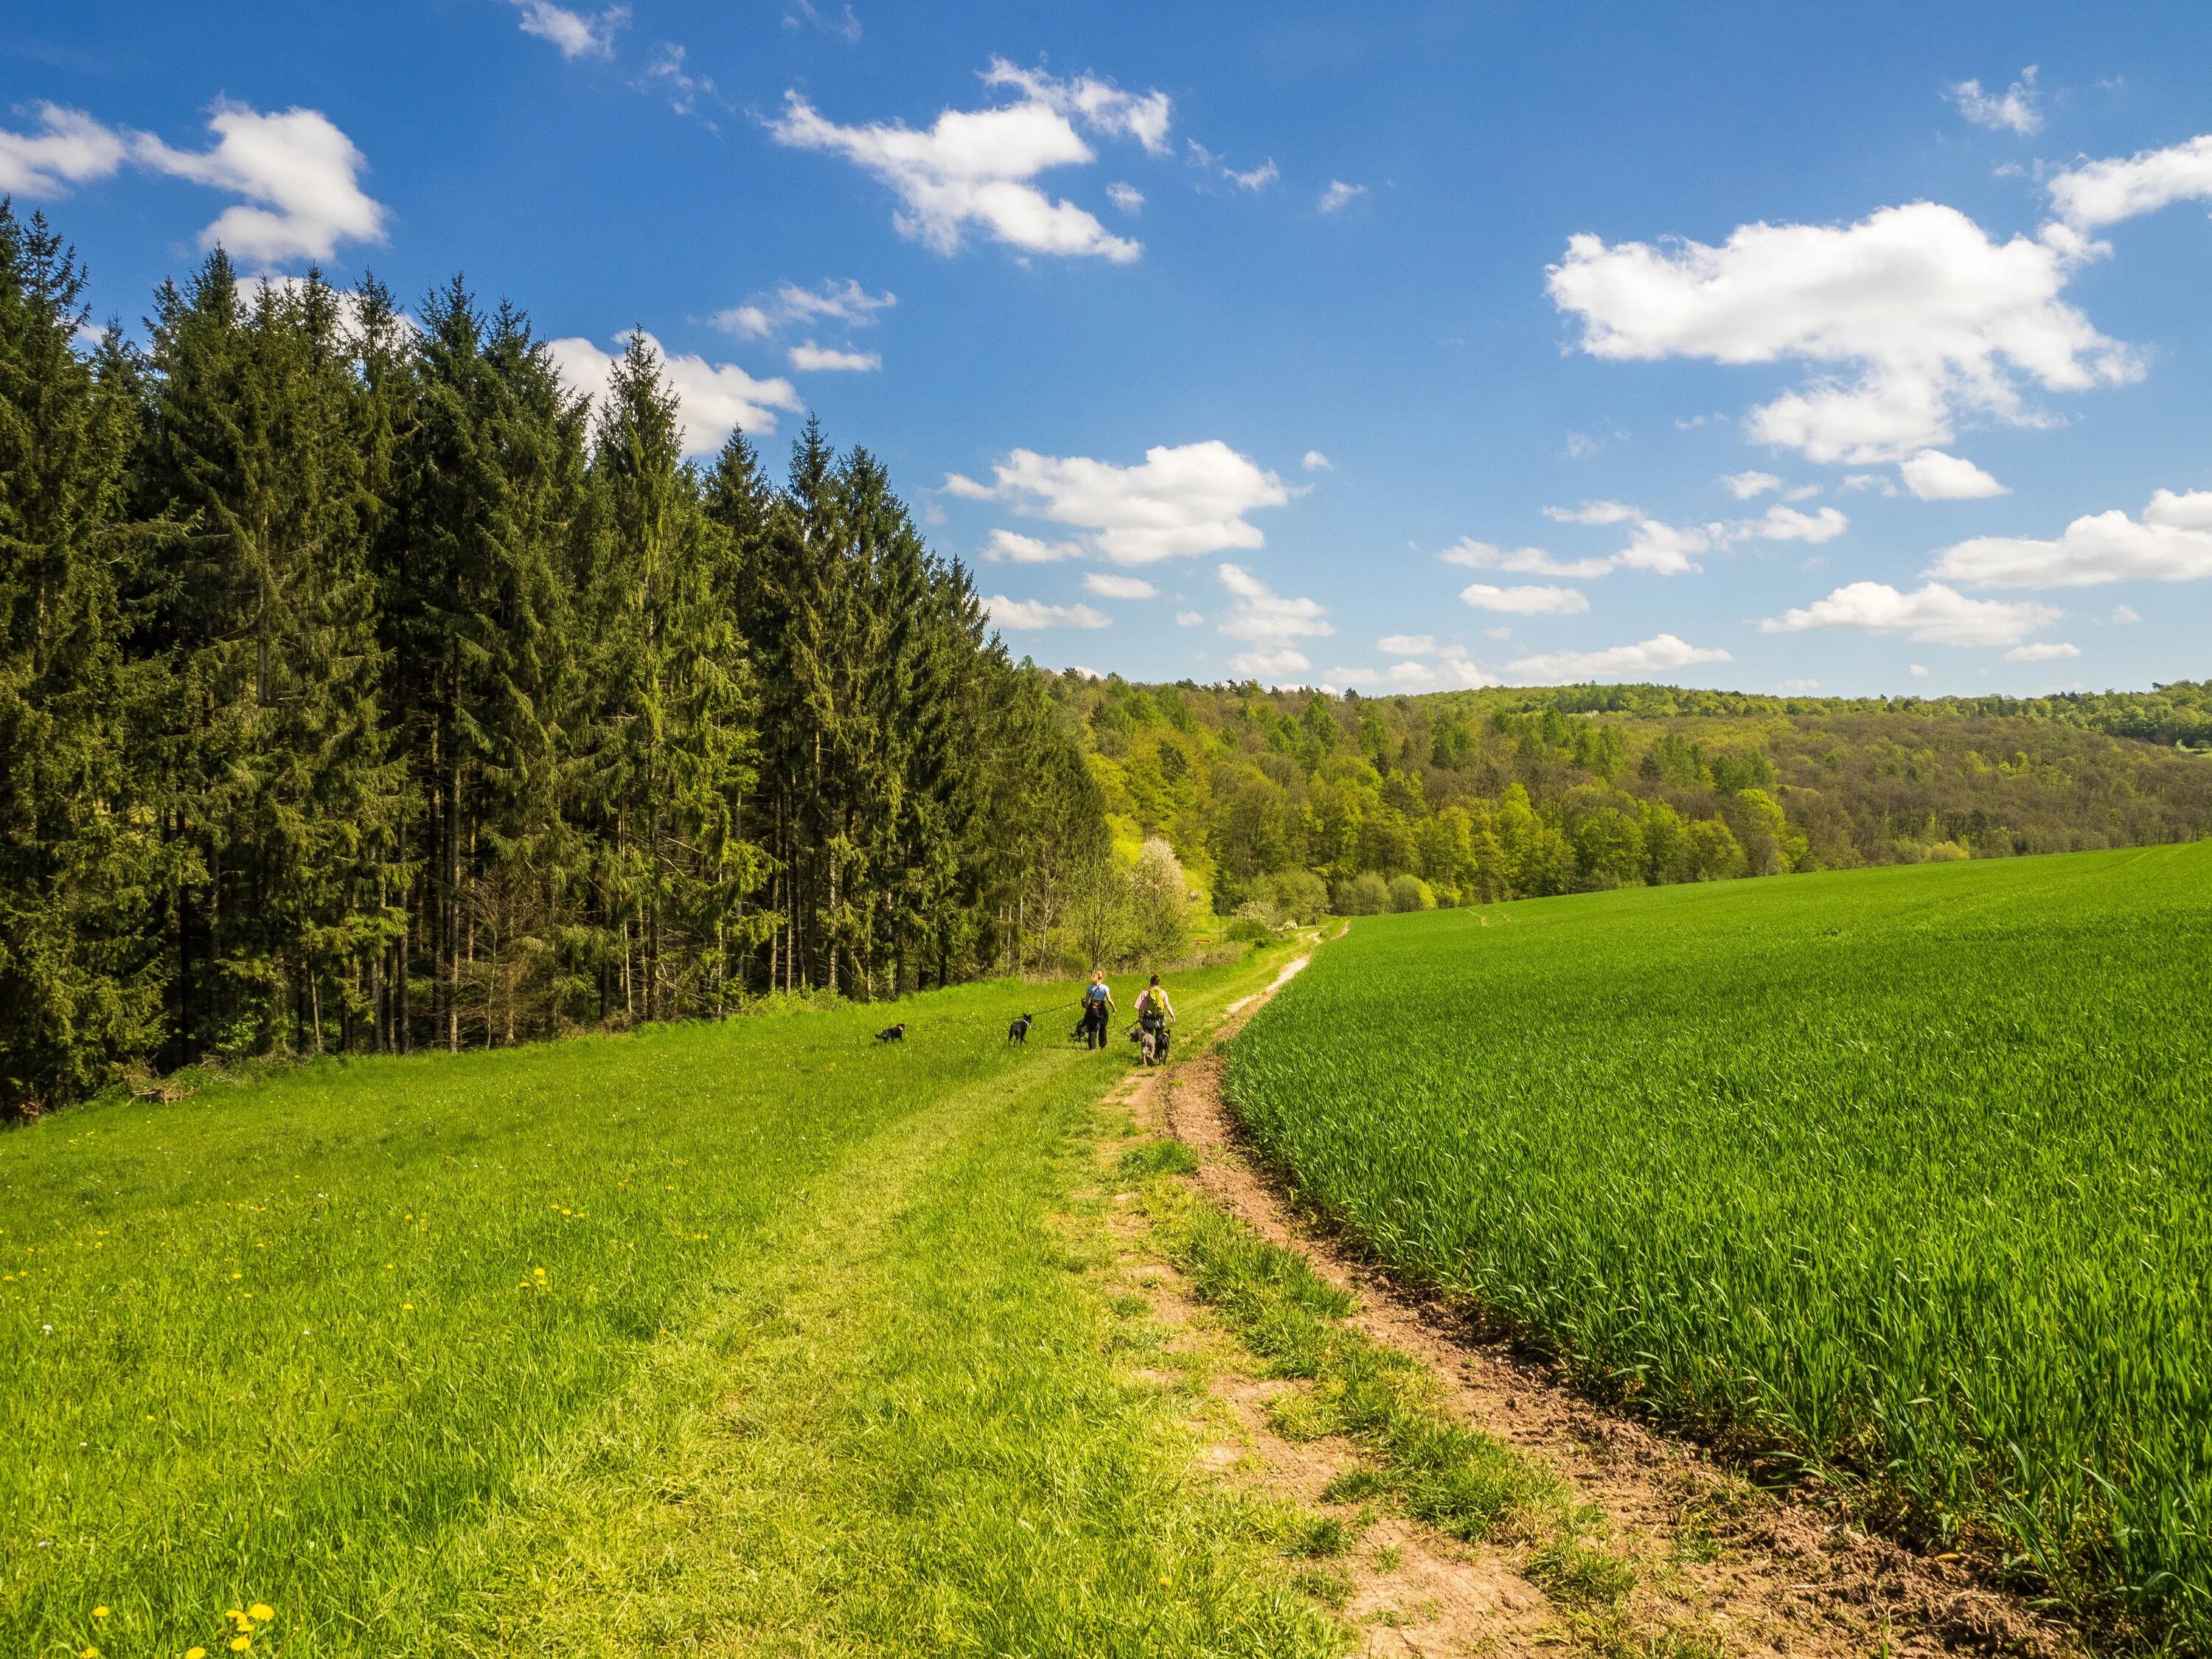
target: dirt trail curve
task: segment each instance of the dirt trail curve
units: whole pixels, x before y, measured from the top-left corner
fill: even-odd
[[[1243,1149],[1221,1093],[1222,1056],[1207,1052],[1134,1079],[1124,1099],[1142,1126],[1174,1135],[1197,1153],[1203,1191],[1273,1243],[1300,1250],[1323,1277],[1358,1295],[1353,1322],[1370,1337],[1419,1358],[1435,1374],[1449,1412],[1549,1468],[1607,1517],[1607,1548],[1637,1565],[1638,1583],[1621,1613],[1599,1628],[1553,1605],[1524,1572],[1525,1548],[1462,1546],[1401,1517],[1381,1520],[1345,1563],[1352,1583],[1344,1612],[1366,1632],[1362,1651],[1376,1655],[1526,1654],[1583,1647],[1613,1658],[1704,1653],[1815,1659],[1880,1654],[1979,1653],[2075,1659],[2084,1651],[2073,1634],[1977,1580],[1968,1562],[1921,1557],[1837,1520],[1809,1501],[1783,1501],[1752,1488],[1695,1448],[1577,1397],[1543,1367],[1474,1334],[1453,1310],[1406,1290],[1302,1225]],[[1290,1443],[1270,1431],[1265,1403],[1285,1385],[1234,1376],[1216,1380],[1215,1391],[1242,1426],[1247,1449],[1216,1448],[1212,1455],[1274,1495],[1313,1505],[1334,1476],[1360,1460],[1347,1442]],[[1150,1262],[1160,1316],[1179,1324],[1195,1315],[1171,1273]],[[1310,960],[1300,956],[1266,990],[1231,1008],[1225,1039]]]

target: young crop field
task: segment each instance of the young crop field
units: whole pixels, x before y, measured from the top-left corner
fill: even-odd
[[[908,999],[904,1043],[876,1045],[880,1006],[747,1019],[489,1053],[325,1063],[168,1104],[120,1100],[56,1115],[0,1140],[0,1654],[131,1656],[693,1651],[1319,1654],[1337,1650],[1334,1626],[1292,1585],[1261,1509],[1233,1491],[1188,1479],[1191,1444],[1161,1391],[1131,1382],[1079,1194],[1098,1180],[1099,1097],[1129,1062],[1066,1044],[1073,989],[1000,983]],[[1281,965],[1281,951],[1176,982],[1188,1037]],[[1041,1012],[1026,1048],[1006,1042],[1010,1018]]]
[[[2191,1649],[2212,1642],[2212,844],[1638,890],[1359,921],[1258,1016],[1231,1050],[1228,1090],[1241,1118],[1305,1201],[1334,1216],[1401,1272],[1464,1297],[1564,1356],[1586,1384],[1855,1486],[1866,1510],[1966,1544],[1997,1545],[2080,1612]]]

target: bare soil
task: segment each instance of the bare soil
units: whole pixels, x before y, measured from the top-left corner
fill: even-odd
[[[1301,1251],[1324,1278],[1355,1293],[1354,1324],[1372,1339],[1418,1358],[1433,1372],[1446,1410],[1552,1470],[1600,1515],[1604,1548],[1636,1567],[1637,1587],[1617,1608],[1596,1611],[1555,1601],[1529,1577],[1527,1544],[1465,1546],[1401,1516],[1318,1501],[1329,1481],[1366,1460],[1349,1441],[1290,1442],[1270,1428],[1266,1406],[1287,1383],[1258,1378],[1183,1291],[1176,1272],[1147,1247],[1142,1218],[1123,1215],[1124,1277],[1147,1295],[1176,1353],[1206,1356],[1200,1419],[1212,1428],[1201,1462],[1267,1495],[1365,1526],[1355,1547],[1327,1566],[1345,1614],[1361,1632],[1364,1654],[1523,1654],[1566,1646],[1621,1659],[1722,1654],[1813,1659],[1965,1652],[2070,1659],[2085,1653],[2077,1636],[1981,1579],[1972,1560],[1922,1556],[1851,1525],[1808,1492],[1778,1496],[1752,1486],[1699,1449],[1577,1395],[1546,1366],[1476,1334],[1462,1312],[1410,1291],[1304,1225],[1243,1148],[1220,1091],[1222,1058],[1217,1050],[1137,1074],[1122,1097],[1141,1127],[1179,1138],[1199,1158],[1198,1187],[1273,1243]],[[1226,1038],[1308,960],[1300,957],[1266,991],[1231,1008]]]

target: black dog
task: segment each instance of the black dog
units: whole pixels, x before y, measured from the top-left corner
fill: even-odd
[[[905,1036],[906,1030],[904,1024],[900,1023],[875,1034],[874,1040],[880,1043],[902,1042]]]
[[[1008,1031],[1008,1041],[1025,1045],[1026,1038],[1033,1021],[1033,1016],[1025,1013],[1011,1023]]]

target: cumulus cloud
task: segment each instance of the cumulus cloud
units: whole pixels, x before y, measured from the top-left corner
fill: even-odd
[[[793,0],[793,9],[787,12],[783,21],[787,29],[796,29],[807,23],[824,33],[836,34],[850,44],[856,44],[862,37],[862,26],[849,3],[843,7],[841,15],[833,17],[817,8],[811,0]]]
[[[1237,653],[1229,658],[1229,665],[1237,672],[1260,679],[1279,681],[1292,674],[1307,672],[1312,667],[1310,659],[1296,648],[1289,647],[1256,647]]]
[[[645,344],[661,358],[663,375],[677,395],[678,436],[684,455],[693,457],[714,453],[735,427],[751,434],[772,434],[775,429],[775,410],[798,413],[804,407],[790,381],[779,378],[758,380],[734,364],[711,364],[700,356],[668,353],[651,333],[640,332]],[[588,339],[578,337],[551,340],[547,348],[557,368],[573,389],[598,399],[606,392],[620,354],[604,351]],[[618,349],[627,345],[628,335],[613,342]]]
[[[687,49],[680,44],[664,42],[638,83],[641,89],[655,91],[666,97],[672,112],[686,117],[694,113],[701,96],[714,97],[716,90],[713,79],[702,74],[696,74],[686,69]]]
[[[1666,673],[1694,665],[1733,660],[1729,652],[1715,647],[1697,647],[1668,632],[1641,642],[1593,651],[1565,651],[1526,657],[1508,664],[1508,672],[1526,681],[1619,680]]]
[[[1020,630],[1039,630],[1060,628],[1099,629],[1109,626],[1112,618],[1088,605],[1055,605],[1040,601],[1016,600],[1003,595],[992,595],[982,601],[984,610],[990,621],[1000,628]]]
[[[811,339],[792,347],[787,355],[793,369],[801,372],[835,371],[872,372],[881,368],[881,354],[820,346]]]
[[[2087,249],[2077,236],[1996,242],[1956,209],[1925,202],[1881,210],[1854,225],[1742,225],[1718,247],[1688,240],[1611,245],[1589,234],[1575,235],[1547,281],[1554,304],[1581,321],[1580,349],[1596,357],[1627,362],[1684,356],[1740,366],[1795,361],[1820,371],[1814,380],[1751,411],[1747,426],[1754,440],[1797,450],[1816,462],[1892,462],[1948,442],[1962,413],[2023,423],[2037,420],[2023,387],[2071,392],[2139,378],[2138,357],[2101,334],[2060,295]]]
[[[125,138],[83,112],[42,101],[30,106],[36,118],[36,131],[28,134],[0,130],[0,193],[50,198],[67,196],[70,186],[112,176],[119,168],[128,152]]]
[[[1925,449],[1899,462],[1899,471],[1911,494],[1922,500],[1951,500],[1986,498],[2008,493],[2006,487],[1972,461],[1933,449]]]
[[[1585,501],[1577,507],[1570,508],[1547,506],[1542,510],[1545,515],[1556,522],[1589,526],[1603,526],[1628,521],[1643,516],[1638,508],[1621,502],[1610,501]]]
[[[1779,477],[1770,472],[1753,470],[1725,476],[1718,482],[1740,501],[1751,499],[1763,493],[1780,489],[1784,482]]]
[[[1329,679],[1337,684],[1378,686],[1398,692],[1419,692],[1444,688],[1476,689],[1499,685],[1504,682],[1462,655],[1453,655],[1437,661],[1401,660],[1382,669],[1340,665],[1329,670]]]
[[[784,113],[769,125],[773,138],[787,146],[841,155],[891,188],[901,204],[893,219],[898,230],[943,254],[956,252],[969,226],[1027,252],[1128,262],[1139,257],[1141,244],[1109,233],[1093,214],[1063,198],[1054,201],[1032,181],[1048,169],[1089,164],[1096,155],[1077,129],[1079,124],[1096,136],[1132,137],[1154,154],[1164,151],[1170,104],[1164,93],[1130,94],[1091,76],[1064,81],[994,59],[983,77],[988,85],[1013,88],[1022,95],[1017,102],[975,111],[945,110],[928,130],[915,130],[900,123],[846,126],[829,120],[796,90],[787,92]]]
[[[295,258],[330,259],[341,241],[383,242],[385,207],[364,193],[358,182],[367,161],[346,135],[319,112],[296,106],[278,113],[264,113],[228,100],[214,105],[207,125],[218,141],[204,153],[177,150],[151,134],[137,134],[131,148],[134,161],[149,168],[246,198],[247,204],[228,208],[200,234],[202,246],[223,246],[234,257],[250,264],[275,264]]]
[[[1824,544],[1844,533],[1850,526],[1847,516],[1833,507],[1825,507],[1810,514],[1778,503],[1771,505],[1759,519],[1733,521],[1711,527],[1717,544],[1725,546],[1745,541],[1801,542],[1814,545]]]
[[[1332,180],[1320,195],[1317,204],[1319,211],[1324,214],[1333,214],[1368,192],[1367,185],[1348,184],[1340,180]]]
[[[1493,569],[1507,573],[1585,580],[1604,575],[1614,568],[1614,560],[1607,556],[1561,561],[1543,549],[1530,547],[1509,550],[1464,537],[1462,540],[1439,556],[1443,562],[1469,568]]]
[[[2003,94],[1985,94],[1978,79],[1969,79],[1948,88],[1948,94],[1968,122],[1994,131],[2008,131],[2022,137],[2030,136],[2041,129],[2044,118],[2036,106],[2037,65],[2029,65]]]
[[[1334,471],[1334,465],[1325,454],[1316,449],[1309,449],[1301,459],[1300,465],[1305,471]]]
[[[2035,662],[2059,660],[2078,658],[2081,654],[2079,648],[2071,643],[2061,641],[2044,641],[2019,646],[2004,653],[2007,661]]]
[[[2212,198],[2212,135],[2203,135],[2168,148],[2139,152],[2131,157],[2097,160],[2052,175],[2045,183],[2054,205],[2065,224],[2082,234],[2185,200]]]
[[[1784,683],[1784,690],[1798,692],[1809,692],[1818,690],[1820,684],[1816,678],[1798,678],[1786,679]]]
[[[592,57],[605,58],[612,57],[614,33],[630,21],[630,10],[627,5],[616,5],[592,16],[541,0],[513,0],[521,14],[520,27],[524,33],[553,44],[566,59]]]
[[[1435,655],[1440,649],[1433,635],[1395,635],[1382,637],[1376,641],[1376,648],[1386,654],[1416,657]]]
[[[1297,638],[1330,636],[1335,632],[1324,608],[1310,598],[1279,596],[1246,568],[1233,563],[1224,562],[1218,567],[1217,576],[1237,601],[1218,623],[1218,632],[1262,648],[1280,648]]]
[[[1907,594],[1889,585],[1869,580],[1845,585],[1810,606],[1791,609],[1783,617],[1762,620],[1761,632],[1778,633],[1835,628],[1903,635],[1917,641],[1963,646],[2011,646],[2058,618],[2057,608],[2038,603],[1972,599],[1942,584],[1931,582]]]
[[[1206,619],[1202,612],[1193,610],[1183,610],[1177,612],[1175,618],[1177,627],[1190,627],[1201,625]]]
[[[2130,606],[2124,604],[2115,607],[2109,620],[2113,623],[2121,625],[2137,623],[2142,621],[2141,616]]]
[[[1133,185],[1117,181],[1108,185],[1106,192],[1110,202],[1121,211],[1133,216],[1140,212],[1145,204],[1146,198],[1142,191]]]
[[[1525,615],[1565,615],[1583,613],[1590,608],[1585,595],[1575,589],[1559,586],[1528,585],[1504,587],[1476,582],[1463,588],[1459,598],[1470,607],[1509,614]]]
[[[1975,538],[1942,550],[1927,574],[1982,588],[2043,588],[2099,585],[2125,580],[2183,581],[2212,576],[2212,490],[2178,494],[2160,489],[2136,520],[2117,509],[2076,518],[2056,540],[1996,537]]]
[[[1244,516],[1257,508],[1284,505],[1297,493],[1277,476],[1217,440],[1175,447],[1154,447],[1140,465],[1125,467],[1085,457],[1055,458],[1018,448],[994,469],[994,482],[988,485],[957,474],[947,477],[945,490],[969,499],[1004,501],[1018,513],[1084,530],[1093,550],[1113,562],[1130,565],[1264,545],[1264,534]]]
[[[1092,572],[1085,574],[1084,585],[1087,591],[1103,598],[1121,600],[1148,600],[1158,597],[1159,590],[1154,584],[1140,578],[1124,575]]]
[[[1087,550],[1079,543],[1066,541],[1049,542],[1001,528],[992,531],[982,554],[989,561],[1032,564],[1063,562],[1084,557]]]
[[[744,337],[763,338],[786,327],[836,322],[849,328],[874,326],[880,313],[896,306],[896,295],[889,291],[872,295],[855,279],[827,279],[811,289],[787,281],[771,295],[757,296],[744,304],[714,313],[711,319],[716,326]]]

